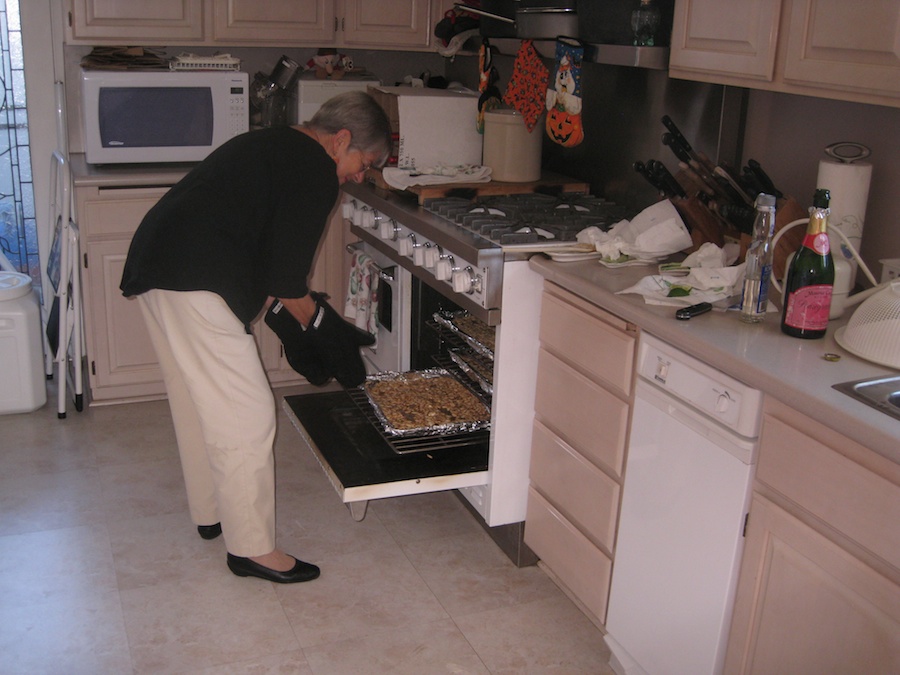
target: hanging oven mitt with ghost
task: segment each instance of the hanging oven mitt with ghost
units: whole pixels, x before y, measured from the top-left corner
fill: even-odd
[[[514,65],[513,73],[502,101],[516,110],[522,115],[529,132],[533,130],[543,113],[544,99],[550,72],[544,65],[531,40],[523,40],[517,55]]]
[[[574,147],[581,143],[584,137],[581,113],[582,108],[581,87],[581,71],[584,48],[578,41],[570,38],[559,37],[556,44],[556,62],[553,80],[546,92],[546,106],[547,110],[546,127],[548,136],[555,142],[565,147]]]

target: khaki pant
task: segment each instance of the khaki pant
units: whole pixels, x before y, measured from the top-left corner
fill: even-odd
[[[253,338],[219,295],[204,291],[182,292],[152,290],[137,296],[162,369],[184,474],[191,517],[196,524],[207,525],[221,522],[227,550],[234,555],[249,557],[267,554],[275,548],[275,511],[273,446],[276,424],[275,401]]]

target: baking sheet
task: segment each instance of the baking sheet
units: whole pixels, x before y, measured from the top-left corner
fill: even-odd
[[[439,324],[453,331],[460,337],[475,351],[492,360],[494,356],[494,344],[495,329],[482,322],[465,311],[458,312],[438,312],[433,315],[434,320]],[[490,332],[489,340],[480,335],[477,336],[463,329],[464,321],[475,320],[481,331]]]
[[[492,368],[489,373],[485,361],[492,366],[491,362],[473,350],[456,348],[458,349],[449,349],[449,354],[454,363],[489,396],[493,396],[493,375]]]
[[[452,434],[483,429],[490,427],[490,409],[470,390],[444,368],[435,368],[418,371],[400,372],[387,371],[370,375],[362,386],[385,432],[392,436],[419,436]],[[393,396],[400,400],[403,408],[394,406]],[[386,389],[377,387],[378,383],[388,383],[392,386]]]

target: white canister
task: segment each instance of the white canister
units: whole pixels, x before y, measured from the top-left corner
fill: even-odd
[[[47,399],[43,357],[40,310],[36,295],[32,288],[32,280],[28,275],[0,270],[0,384],[0,414],[31,412],[44,405]]]
[[[539,122],[530,133],[521,114],[511,109],[495,109],[484,113],[483,165],[491,168],[491,179],[495,181],[508,182],[531,182],[540,180],[542,151],[543,125]]]

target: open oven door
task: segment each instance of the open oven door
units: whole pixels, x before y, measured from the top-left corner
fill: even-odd
[[[404,438],[390,438],[383,434],[367,397],[362,388],[330,392],[285,396],[283,406],[293,424],[308,445],[355,520],[360,521],[365,517],[368,500],[485,485],[488,481],[489,430],[447,435]]]

